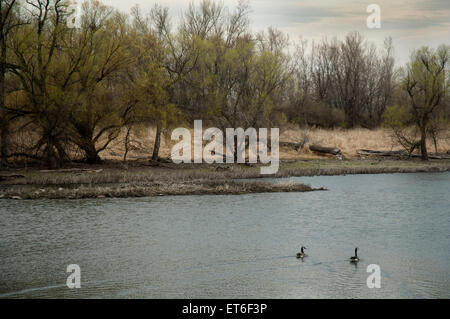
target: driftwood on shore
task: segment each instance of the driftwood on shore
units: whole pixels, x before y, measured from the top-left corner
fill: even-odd
[[[279,146],[282,147],[293,149],[296,151],[302,150],[304,146],[305,145],[301,143],[285,142],[281,142],[280,141]]]
[[[374,156],[387,157],[408,158],[420,158],[421,156],[422,155],[416,154],[408,154],[408,152],[404,151],[384,151],[370,150],[366,150],[362,149],[357,151],[357,154],[361,156]],[[448,156],[444,154],[435,154],[431,153],[427,155],[429,159],[450,159],[450,156]]]
[[[215,167],[215,171],[233,171],[233,166],[227,165],[223,165],[225,166],[219,166]]]
[[[312,145],[308,148],[312,151],[319,154],[320,155],[333,155],[340,159],[343,159],[343,155],[340,149],[333,147],[325,147],[317,145]]]
[[[384,151],[370,150],[362,149],[357,151],[357,154],[361,156],[385,156],[389,157],[394,156],[407,156],[408,154],[404,151]]]
[[[65,169],[47,170],[41,170],[38,172],[43,173],[71,173],[84,172],[95,173],[99,173],[103,171],[103,169],[94,170],[92,169],[71,168],[69,169]]]
[[[25,176],[17,174],[11,174],[9,175],[0,175],[0,181],[5,181],[17,179],[21,178],[25,178]]]

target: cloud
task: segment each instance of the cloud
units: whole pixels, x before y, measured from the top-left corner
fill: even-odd
[[[450,11],[450,1],[446,0],[422,0],[417,3],[417,8],[421,10],[434,11]],[[447,18],[449,18],[448,15]]]
[[[434,27],[447,26],[450,24],[448,17],[440,16],[426,17],[428,16],[414,16],[412,17],[400,18],[394,19],[394,18],[382,20],[382,27],[386,29],[391,30],[400,29],[405,31],[410,30],[422,29]]]
[[[261,2],[255,1],[251,2],[253,19],[257,22],[274,23],[280,26],[288,26],[294,24],[299,24],[315,22],[327,18],[344,17],[345,13],[332,6],[316,5],[308,3],[303,3],[296,1],[277,1],[276,5],[272,2]]]

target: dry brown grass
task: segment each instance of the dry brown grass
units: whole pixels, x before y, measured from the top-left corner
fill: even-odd
[[[313,129],[303,130],[296,128],[287,129],[281,130],[280,141],[298,143],[306,135],[308,139],[304,149],[298,151],[284,147],[280,147],[280,160],[286,160],[309,159],[318,159],[323,157],[315,154],[308,149],[311,144],[318,144],[322,146],[335,147],[341,149],[345,157],[351,159],[357,157],[357,150],[361,149],[382,150],[400,150],[401,146],[394,142],[389,130],[381,128],[373,130],[360,128],[348,130],[342,129]],[[129,149],[127,160],[134,161],[148,159],[152,157],[153,146],[156,132],[155,128],[150,127],[146,128],[142,128],[138,131],[131,134]],[[100,153],[101,158],[105,160],[110,160],[119,161],[123,160],[125,149],[124,141],[125,139],[125,130],[123,130],[117,139],[112,142],[107,149]],[[14,148],[14,152],[26,152],[26,149],[35,143],[36,139],[36,135],[31,132],[19,132],[11,137]],[[161,141],[160,157],[165,158],[169,158],[171,149],[176,142],[170,140],[170,137],[164,136]],[[438,153],[445,153],[450,150],[450,128],[440,139],[438,145]],[[75,158],[82,158],[83,155],[81,151],[74,148],[68,151]],[[428,152],[434,152],[434,147],[432,141],[428,140]],[[99,141],[99,145],[103,145],[104,141]]]
[[[260,174],[260,165],[247,166],[242,164],[228,165],[186,164],[166,164],[162,167],[152,167],[144,162],[137,162],[132,165],[125,166],[120,162],[111,162],[95,167],[84,164],[78,164],[82,167],[87,167],[94,170],[76,172],[44,171],[34,168],[17,170],[14,172],[25,177],[0,182],[0,186],[14,185],[59,186],[65,187],[73,185],[85,185],[90,187],[99,186],[106,186],[112,184],[130,184],[142,186],[160,185],[178,183],[189,183],[204,184],[210,181],[257,178],[269,177]],[[283,161],[277,174],[269,176],[274,177],[356,174],[369,174],[404,172],[441,172],[450,170],[450,160],[433,160],[426,162],[420,161],[419,159],[403,160],[375,159],[347,160],[342,161],[333,159]],[[217,167],[230,167],[225,170],[216,170]],[[104,167],[100,171],[95,171],[96,167]]]
[[[306,131],[309,140],[303,150],[297,151],[284,147],[280,149],[280,159],[284,160],[307,159],[317,159],[322,157],[313,153],[309,149],[310,144],[318,144],[324,146],[340,148],[346,158],[353,158],[357,157],[357,150],[361,149],[382,150],[400,150],[402,147],[393,141],[389,130],[381,128],[373,130],[359,128],[349,130],[339,129],[330,130],[328,129],[310,129]],[[131,143],[131,147],[127,159],[132,160],[150,158],[152,154],[155,129],[151,128],[142,129],[138,134],[132,134]],[[101,154],[102,158],[109,160],[122,160],[124,151],[123,134],[106,150]],[[305,131],[298,129],[289,129],[281,132],[280,141],[285,142],[297,142],[301,140]],[[160,151],[160,157],[169,158],[170,154],[170,150],[175,143],[166,138],[163,138]],[[445,153],[450,150],[450,137],[448,135],[441,138],[438,144],[438,152]],[[434,153],[434,148],[431,140],[428,141],[429,151]]]
[[[330,147],[335,147],[340,148],[346,158],[353,158],[357,157],[357,150],[363,149],[378,150],[401,150],[400,145],[393,140],[389,130],[380,128],[373,130],[359,128],[350,130],[338,129],[331,130],[319,129],[312,129],[307,131],[309,139],[305,149],[300,152],[284,149],[280,155],[284,159],[293,159],[305,157],[314,158],[320,158],[308,149],[309,145],[314,144]],[[299,140],[302,134],[302,130],[287,130],[280,136],[280,140],[294,142]],[[444,135],[438,144],[438,152],[445,153],[450,150],[450,138]],[[428,148],[430,152],[434,152],[434,148],[430,139],[428,142]]]

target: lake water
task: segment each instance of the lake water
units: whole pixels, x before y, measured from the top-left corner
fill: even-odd
[[[22,201],[0,200],[0,298],[104,298],[388,298],[450,298],[450,173],[429,174],[399,174],[293,178],[289,180],[329,188],[325,192],[256,194],[237,196],[194,196],[123,199]],[[81,268],[81,289],[68,290],[66,266],[77,263]],[[369,289],[366,284],[368,264],[378,264],[381,268],[381,289]],[[359,247],[360,262],[356,266],[347,262],[355,247]],[[309,256],[302,261],[294,257],[302,245],[306,246]]]

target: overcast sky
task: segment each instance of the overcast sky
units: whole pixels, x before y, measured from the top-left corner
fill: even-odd
[[[397,64],[402,64],[408,60],[411,50],[423,45],[436,46],[443,43],[450,44],[450,0],[339,0],[250,0],[251,11],[250,16],[252,29],[256,31],[272,26],[288,33],[291,39],[296,39],[301,35],[304,39],[315,40],[324,36],[331,37],[335,36],[342,38],[350,31],[359,31],[367,39],[381,45],[385,37],[392,36],[394,45]],[[187,8],[190,1],[184,0],[104,0],[102,1],[116,7],[122,11],[129,11],[133,5],[138,4],[145,10],[149,9],[156,3],[169,7],[174,23],[179,18],[183,11]],[[365,21],[369,15],[366,11],[368,4],[378,4],[381,9],[381,29],[368,29]],[[238,0],[222,0],[225,6],[233,9],[236,5]],[[193,0],[195,4],[202,0]]]

